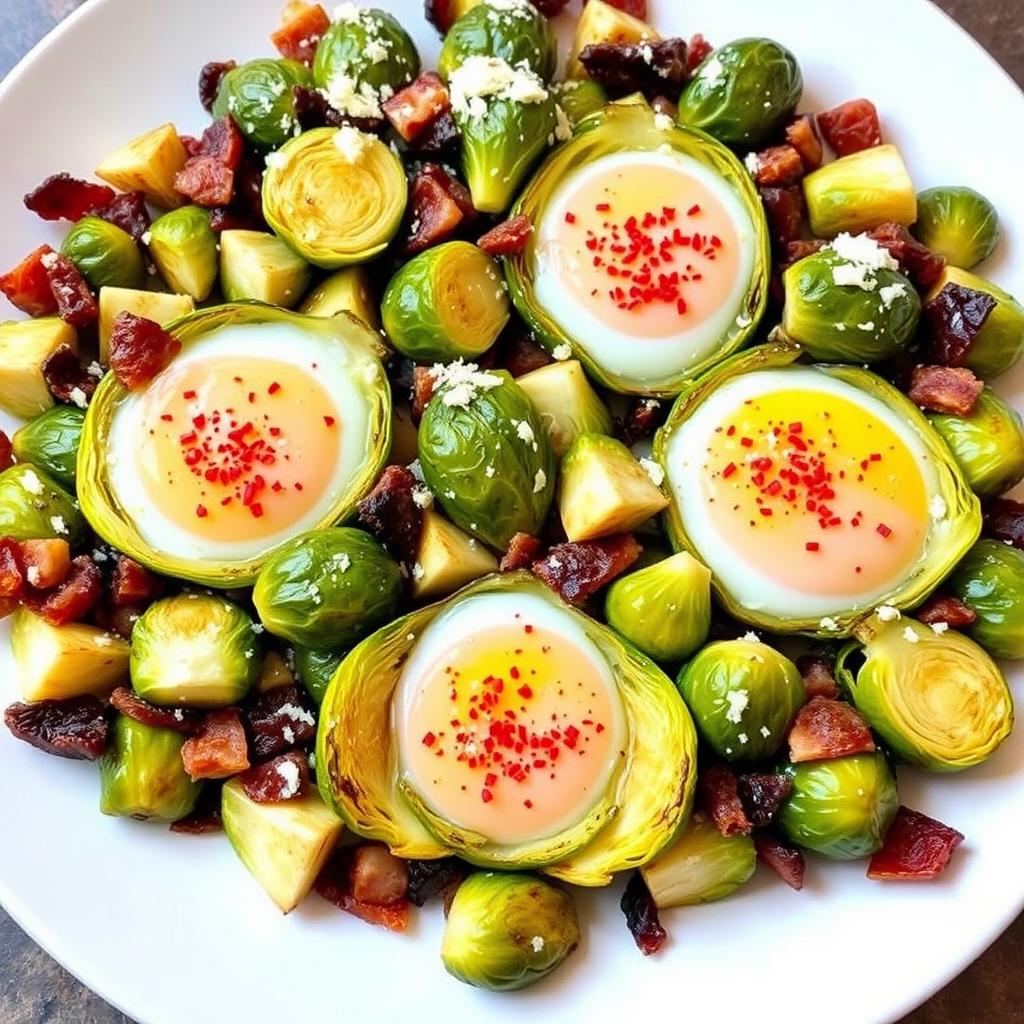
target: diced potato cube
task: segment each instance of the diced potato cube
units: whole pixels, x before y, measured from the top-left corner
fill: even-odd
[[[187,153],[173,124],[168,123],[143,134],[130,141],[108,156],[96,169],[96,175],[113,186],[124,191],[142,190],[148,201],[159,207],[171,209],[183,204],[184,198],[174,187],[175,177],[187,161]]]
[[[114,322],[119,313],[126,311],[164,325],[193,312],[195,307],[191,296],[106,286],[99,291],[99,347],[100,361],[106,364],[109,360],[109,344]]]
[[[0,407],[14,416],[27,419],[35,416],[54,405],[54,399],[43,377],[42,366],[48,356],[61,345],[68,345],[77,351],[77,336],[74,328],[57,317],[45,317],[38,319],[0,323]]]

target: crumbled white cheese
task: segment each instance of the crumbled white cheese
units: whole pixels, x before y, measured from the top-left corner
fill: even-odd
[[[665,473],[661,465],[653,460],[646,458],[642,458],[638,461],[651,481],[656,487],[660,487],[664,481],[665,477]]]
[[[726,72],[724,66],[718,57],[713,55],[704,64],[699,73],[698,77],[710,88],[714,88],[721,84],[725,77]]]
[[[265,630],[265,626],[261,623],[253,623],[252,628],[253,633],[257,635],[262,634]]]
[[[285,782],[280,794],[281,800],[287,800],[296,796],[300,788],[300,774],[297,765],[291,761],[282,761],[277,764],[276,771]]]
[[[547,477],[545,471],[539,468],[536,472],[534,482],[533,493],[539,493],[545,489],[547,482]]]
[[[75,386],[69,393],[70,400],[78,407],[82,409],[86,408],[88,404],[88,397],[85,392],[81,387]]]
[[[675,123],[669,115],[662,112],[657,112],[654,116],[654,126],[660,131],[667,131],[673,128]]]
[[[303,723],[313,727],[316,723],[314,715],[309,711],[299,706],[289,703],[284,703],[278,710],[278,714],[282,715],[297,723]]]
[[[536,450],[534,431],[529,423],[524,420],[522,421],[512,420],[512,423],[516,430],[517,436],[523,441],[527,443],[533,443]]]
[[[739,733],[737,738],[742,745],[746,745],[748,742],[748,736],[745,732],[743,733]]]
[[[906,626],[903,631],[903,639],[910,643],[917,643],[919,639],[918,635],[911,626]]]
[[[749,631],[741,636],[741,640],[751,643],[760,643],[761,641],[757,633],[753,631]]]
[[[531,938],[531,946],[534,952],[540,952],[544,949],[545,941],[543,937],[538,935]]]
[[[556,120],[556,125],[553,134],[555,140],[562,142],[569,140],[572,136],[573,132],[571,122],[560,104],[556,104],[555,110]]]
[[[147,229],[148,230],[144,231],[140,237],[142,244],[149,246],[152,240],[152,235],[151,231]]]
[[[412,565],[412,575],[414,580],[420,580],[425,576],[425,571],[422,565],[418,561]]]
[[[570,359],[572,354],[571,346],[565,343],[561,343],[554,348],[551,354],[556,361],[564,361]]]
[[[447,365],[438,363],[431,367],[429,372],[435,383],[435,390],[441,393],[441,400],[445,406],[467,408],[482,390],[489,390],[502,385],[502,378],[495,374],[480,370],[476,363],[467,363],[460,359]]]
[[[86,369],[87,374],[98,379],[104,377],[104,371],[102,366],[95,360],[90,363]]]
[[[421,509],[425,509],[429,508],[433,505],[434,499],[433,493],[425,486],[418,486],[413,490],[412,495],[414,503]]]
[[[743,713],[749,704],[749,692],[746,690],[730,690],[725,693],[725,699],[728,706],[725,717],[731,723],[738,724],[741,722]]]
[[[41,578],[41,574],[38,566],[32,565],[27,567],[26,573],[26,577],[29,584],[34,587],[38,586]]]
[[[331,18],[332,22],[337,23],[355,23],[360,20],[362,12],[359,6],[352,2],[345,2],[335,7],[332,13]]]
[[[771,730],[766,726],[762,725],[759,730],[761,735],[765,738],[769,738],[771,734]]]
[[[31,494],[38,496],[42,494],[44,489],[42,482],[33,469],[29,468],[22,473],[21,480],[23,488]]]
[[[338,572],[345,573],[350,569],[352,564],[350,556],[345,552],[337,552],[332,556],[332,560]]]
[[[889,308],[897,298],[907,292],[907,285],[897,282],[879,289],[879,296],[885,308]]]
[[[489,479],[494,477],[495,473],[495,467],[490,463],[485,469],[485,476]]]
[[[341,113],[360,118],[379,118],[383,116],[381,101],[389,96],[392,90],[386,85],[377,90],[368,82],[359,83],[353,76],[342,73],[333,75],[321,93],[332,107]]]
[[[760,168],[760,160],[756,152],[749,152],[743,161],[748,171],[752,177],[756,176]]]
[[[289,726],[284,726],[282,729],[282,736],[288,744],[293,744],[295,741],[295,737],[294,730]]]
[[[857,329],[867,332],[871,332],[875,330],[875,323],[872,321],[868,321],[861,323],[857,324]]]
[[[282,151],[279,150],[268,153],[265,158],[265,163],[268,168],[274,170],[283,170],[289,161],[289,157]]]
[[[337,130],[333,140],[334,146],[341,154],[344,160],[350,164],[358,164],[371,142],[371,137],[365,133],[349,125],[344,125]]]
[[[43,267],[48,270],[51,270],[55,268],[59,259],[59,254],[55,252],[47,252],[40,257],[40,262]]]
[[[474,55],[466,59],[449,77],[449,91],[452,108],[455,113],[468,118],[479,118],[486,115],[490,98],[502,99],[524,104],[540,103],[547,99],[548,93],[541,79],[523,63],[515,67],[499,58]]]
[[[901,619],[901,614],[898,609],[890,605],[883,605],[875,608],[875,613],[879,620],[885,622],[895,621]]]
[[[54,515],[49,518],[51,526],[56,533],[67,535],[69,532],[63,517],[59,515]]]
[[[858,287],[866,291],[874,291],[877,286],[876,272],[881,269],[897,270],[899,266],[887,250],[866,234],[854,235],[847,233],[841,233],[826,247],[838,255],[845,262],[832,268],[833,281],[836,285]]]
[[[934,633],[938,635],[944,634],[950,628],[948,623],[944,621],[940,621],[931,624],[931,628]]]
[[[377,38],[369,38],[363,48],[363,52],[372,64],[376,64],[384,62],[388,58],[389,50],[383,39]]]
[[[833,632],[838,631],[840,627],[836,619],[831,617],[825,616],[819,622],[819,627],[821,630]]]
[[[421,464],[420,464],[419,459],[414,459],[407,467],[409,471],[418,482],[424,483],[424,478]]]
[[[941,520],[947,517],[948,511],[948,507],[944,498],[937,494],[932,496],[929,503],[929,511],[932,518],[936,520]]]

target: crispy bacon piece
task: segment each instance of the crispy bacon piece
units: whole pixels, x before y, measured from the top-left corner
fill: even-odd
[[[640,441],[650,439],[667,414],[667,408],[659,399],[638,397],[631,400],[622,421],[616,421],[616,436],[628,447],[632,447]]]
[[[102,703],[95,696],[80,696],[63,700],[46,700],[29,703],[14,703],[5,710],[4,721],[13,736],[47,753],[71,759],[96,760],[105,752],[108,735],[108,719]]]
[[[639,950],[646,956],[654,955],[663,947],[667,939],[667,934],[660,921],[658,909],[641,874],[637,871],[633,873],[621,897],[620,908],[625,916],[627,926],[634,939]]]
[[[0,290],[16,308],[32,317],[38,317],[52,315],[57,311],[57,303],[51,288],[48,275],[42,263],[43,258],[54,251],[49,245],[42,245],[33,251],[14,268],[0,277]]]
[[[922,813],[900,806],[887,834],[882,848],[871,857],[866,875],[873,880],[930,880],[941,874],[947,866],[955,850],[965,838],[962,833]]]
[[[86,280],[71,261],[61,254],[51,251],[41,256],[40,261],[45,272],[60,317],[76,328],[84,328],[93,325],[98,319],[98,306]]]
[[[432,24],[442,36],[446,33],[457,18],[457,13],[452,0],[424,0],[424,11],[427,21]]]
[[[409,885],[409,876],[405,861],[391,854],[385,846],[376,844],[365,844],[357,847],[353,855],[351,873],[353,896],[361,902],[379,905],[392,905],[406,899]]]
[[[408,876],[407,898],[414,906],[421,907],[430,899],[440,895],[450,886],[460,884],[468,872],[467,866],[461,861],[453,857],[434,860],[407,860],[406,865]]]
[[[786,141],[796,149],[800,156],[806,173],[819,168],[823,160],[823,147],[813,115],[803,114],[795,117],[785,129]]]
[[[534,5],[544,16],[549,18],[554,17],[563,11],[568,4],[569,0],[534,0]]]
[[[161,595],[164,589],[164,580],[127,556],[120,553],[116,559],[112,576],[110,591],[112,604],[116,607],[147,604]]]
[[[185,135],[179,135],[179,139],[189,158],[201,155],[202,151],[202,144],[201,139],[187,134]]]
[[[980,332],[996,305],[996,300],[988,293],[972,289],[956,283],[950,282],[943,287],[938,294],[924,304],[923,313],[932,331],[931,348],[936,361],[946,366],[957,367],[965,363]]]
[[[908,396],[918,406],[931,411],[967,417],[972,411],[984,387],[983,382],[965,367],[918,366],[913,369]]]
[[[523,532],[517,532],[511,539],[507,549],[501,560],[499,568],[500,572],[509,572],[528,568],[536,559],[542,547],[542,540]]]
[[[879,120],[877,110],[872,102],[863,98],[848,101],[817,115],[818,125],[826,140],[840,157],[880,145],[882,140]]]
[[[115,689],[110,697],[110,704],[118,712],[136,721],[149,726],[168,729],[190,736],[196,732],[202,715],[193,709],[162,707],[152,704],[137,695],[131,688],[123,686]]]
[[[788,245],[800,239],[806,212],[806,205],[803,190],[799,184],[782,187],[771,187],[759,186],[758,191],[764,206],[771,233],[771,237],[780,251],[784,251]]]
[[[374,903],[358,899],[354,893],[355,858],[359,848],[340,849],[325,866],[313,886],[319,895],[337,907],[369,923],[382,926],[392,931],[405,931],[409,921],[409,900],[403,897],[391,903]]]
[[[66,580],[71,570],[70,546],[67,541],[61,538],[52,539],[31,539],[22,541],[20,546],[26,581],[33,589],[47,589],[57,586]]]
[[[590,76],[615,97],[641,92],[649,96],[663,94],[674,99],[678,96],[688,76],[686,55],[688,46],[683,38],[675,37],[639,43],[597,43],[584,46],[578,58]]]
[[[290,751],[245,771],[238,777],[245,794],[256,803],[277,803],[303,797],[308,790],[310,781],[308,757],[302,751]]]
[[[210,224],[213,231],[218,234],[226,230],[253,229],[258,229],[259,225],[245,212],[238,209],[234,205],[230,206],[219,206],[210,208]]]
[[[134,627],[145,608],[141,606],[133,605],[111,609],[109,616],[107,628],[129,641]]]
[[[46,221],[66,220],[76,221],[106,205],[115,197],[114,191],[107,186],[78,179],[63,171],[47,178],[38,186],[24,196],[24,206]]]
[[[207,781],[202,788],[195,806],[189,815],[170,824],[170,831],[177,834],[200,835],[222,832],[221,807],[221,785],[214,781]]]
[[[98,379],[87,372],[80,362],[77,352],[70,345],[62,344],[46,357],[41,366],[42,374],[51,394],[62,401],[83,405],[90,399],[98,384]]]
[[[836,758],[849,755],[873,752],[876,748],[869,728],[860,714],[850,705],[841,701],[820,696],[812,699],[799,711],[790,730],[789,737],[790,760],[795,763]]]
[[[289,0],[284,9],[281,26],[270,36],[271,41],[282,57],[300,62],[306,65],[311,66],[320,39],[330,26],[330,20],[322,5],[305,3],[300,0]]]
[[[929,249],[913,236],[905,226],[892,222],[887,222],[866,233],[879,244],[887,249],[889,253],[900,265],[901,271],[910,279],[917,289],[923,291],[931,288],[940,278],[946,263],[945,259]]]
[[[191,737],[185,741],[181,749],[182,760],[186,771],[193,780],[226,778],[248,769],[250,765],[246,735],[239,710],[235,708],[223,708],[206,714]]]
[[[737,776],[725,763],[718,763],[709,766],[699,772],[697,783],[702,806],[705,812],[718,830],[723,836],[748,835],[752,829],[752,825],[746,814],[739,793]]]
[[[289,750],[309,744],[314,739],[316,732],[316,717],[304,691],[296,685],[278,687],[254,697],[243,710],[252,740],[251,750],[255,761],[262,761]]]
[[[382,107],[384,114],[401,137],[407,142],[415,140],[442,114],[450,109],[449,93],[437,72],[429,71],[423,73],[411,83],[383,102]]]
[[[504,256],[513,255],[523,252],[533,230],[533,225],[528,216],[520,214],[496,225],[479,238],[477,242],[478,247],[491,256]]]
[[[738,777],[738,793],[748,820],[753,827],[758,828],[770,825],[774,819],[782,803],[791,794],[792,782],[787,776],[776,773],[748,773]]]
[[[519,377],[553,362],[552,357],[525,331],[508,331],[508,340],[500,342],[501,352],[499,363],[514,377]]]
[[[96,211],[96,215],[127,232],[137,243],[141,243],[143,236],[151,224],[151,219],[145,203],[144,194],[138,190],[118,194],[108,203]]]
[[[189,159],[183,168],[175,176],[174,187],[178,192],[192,200],[197,206],[210,207],[226,205],[230,203],[234,195],[234,171],[216,157],[201,155]]]
[[[198,92],[201,104],[208,112],[212,111],[212,107],[218,93],[221,81],[224,75],[237,66],[234,60],[219,62],[209,62],[201,68],[198,83]]]
[[[1008,498],[998,498],[989,502],[985,508],[983,518],[984,530],[986,534],[1024,551],[1024,503]]]
[[[631,566],[639,557],[643,549],[632,534],[624,533],[589,541],[561,543],[551,548],[545,557],[534,562],[531,568],[533,573],[570,604],[579,605]]]
[[[802,179],[805,173],[803,161],[797,149],[789,144],[770,147],[757,153],[757,167],[754,177],[758,186],[783,186],[794,185]]]
[[[802,890],[805,876],[805,859],[802,852],[783,843],[775,837],[767,833],[756,833],[753,838],[758,860],[769,867],[788,885],[796,891]]]
[[[59,626],[68,622],[79,621],[95,606],[102,594],[102,577],[99,569],[88,556],[81,555],[72,560],[70,571],[66,579],[57,587],[43,591],[26,592],[22,599],[27,607],[52,625]]]
[[[429,368],[424,366],[415,366],[413,372],[413,383],[411,391],[411,399],[410,410],[413,421],[417,426],[434,392],[436,381]]]
[[[648,15],[648,7],[647,0],[606,0],[610,5],[631,16],[642,20],[646,20]]]
[[[825,246],[826,242],[820,239],[799,239],[786,242],[781,248],[782,264],[783,269],[800,260],[819,251]]]
[[[0,471],[8,468],[14,463],[12,441],[5,431],[0,430]]]
[[[812,653],[800,655],[796,663],[799,670],[809,699],[817,697],[823,697],[833,699],[839,697],[840,691],[833,670],[833,664],[828,658]]]
[[[421,156],[438,159],[450,154],[455,150],[460,138],[460,132],[452,114],[450,111],[440,114],[411,145],[415,153]]]
[[[24,591],[25,583],[25,576],[21,545],[17,540],[9,537],[1,537],[0,542],[0,599],[19,599]]]
[[[231,117],[226,115],[214,121],[204,130],[200,142],[200,155],[213,158],[231,170],[237,170],[241,162],[244,151],[244,141],[240,131]]]
[[[916,616],[919,621],[927,625],[944,624],[950,628],[961,629],[968,627],[977,621],[977,613],[955,596],[949,595],[935,594],[917,610]]]
[[[686,72],[688,79],[700,64],[712,53],[714,47],[699,33],[695,33],[687,43],[686,64]]]
[[[395,557],[410,563],[415,562],[423,523],[423,511],[414,501],[414,493],[418,485],[416,479],[405,466],[389,466],[383,472],[377,483],[368,495],[359,502],[357,514],[360,524],[384,544]]]
[[[426,163],[413,179],[410,191],[410,224],[412,229],[405,248],[407,253],[412,255],[451,237],[464,221],[472,221],[476,216],[468,190],[444,171],[439,165]]]
[[[180,350],[182,344],[154,321],[124,311],[118,314],[113,325],[110,341],[110,367],[118,381],[130,391],[145,385],[167,366]]]

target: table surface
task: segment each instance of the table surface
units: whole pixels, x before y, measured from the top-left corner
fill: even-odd
[[[34,943],[0,909],[0,1024],[131,1024],[130,1019],[114,1009],[74,979]],[[982,956],[952,983],[899,1024],[972,1024],[983,1021],[993,1024],[1024,1024],[1024,983],[1019,974],[1024,957],[1024,915]],[[1024,0],[935,0],[985,46],[1024,87]],[[0,78],[46,32],[79,5],[82,0],[0,0]]]

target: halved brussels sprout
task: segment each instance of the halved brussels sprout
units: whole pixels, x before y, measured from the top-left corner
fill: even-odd
[[[1024,658],[1024,552],[993,539],[983,538],[967,553],[945,585],[977,615],[977,619],[965,632],[996,658]]]
[[[347,312],[357,317],[370,327],[376,329],[380,328],[380,316],[379,307],[365,266],[356,265],[343,268],[333,273],[312,290],[299,308],[299,312],[311,316],[325,317]]]
[[[973,189],[963,186],[932,187],[917,195],[918,217],[912,229],[916,237],[930,249],[957,267],[968,270],[989,257],[995,249],[999,235],[998,213],[992,203],[984,196]]]
[[[215,118],[230,115],[246,139],[257,146],[273,149],[281,145],[301,129],[297,119],[293,90],[295,86],[309,87],[313,84],[310,72],[303,64],[293,60],[260,58],[245,63],[228,71],[222,78],[211,110]]]
[[[472,874],[458,887],[446,918],[441,955],[446,970],[461,981],[474,986],[499,991],[523,989],[543,979],[560,966],[579,944],[580,932],[575,906],[568,892],[534,876],[482,872]]]
[[[552,83],[550,89],[559,105],[574,128],[585,118],[602,110],[608,101],[607,93],[600,84],[590,78],[571,78],[563,81]]]
[[[972,412],[964,416],[930,413],[928,419],[947,444],[972,490],[981,498],[993,498],[1004,493],[1024,478],[1024,424],[1019,413],[986,386],[981,393]]]
[[[516,378],[516,382],[531,400],[545,425],[556,458],[561,458],[580,434],[611,434],[613,426],[611,412],[588,380],[580,362],[576,360],[555,361]]]
[[[803,90],[803,78],[795,56],[781,44],[766,38],[745,38],[728,43],[714,50],[699,66],[680,97],[678,119],[681,124],[701,129],[727,145],[757,147],[795,111]]]
[[[646,654],[658,661],[675,662],[686,658],[704,644],[709,632],[711,619],[710,571],[687,552],[681,551],[675,555],[619,578],[610,586],[605,603],[605,615],[609,625]]]
[[[507,258],[505,266],[513,303],[540,343],[552,353],[572,353],[601,385],[618,392],[674,396],[684,384],[744,345],[756,329],[767,302],[770,247],[763,209],[749,173],[730,151],[703,133],[680,127],[660,128],[654,112],[646,103],[610,103],[601,114],[585,118],[569,141],[554,151],[522,193],[512,213],[527,215],[534,227],[523,253]],[[561,259],[592,260],[580,241],[581,256],[554,246],[566,229],[566,200],[561,199],[575,182],[584,196],[581,174],[595,174],[600,161],[610,162],[605,173],[611,181],[613,161],[641,180],[646,172],[673,173],[672,190],[663,187],[648,199],[657,211],[680,203],[679,215],[685,222],[687,179],[707,189],[707,180],[715,180],[712,195],[722,206],[722,216],[733,220],[739,250],[737,284],[719,310],[694,324],[682,318],[677,332],[648,339],[606,326],[593,297],[574,301],[572,290],[577,271],[560,272]],[[611,315],[620,315],[619,307],[608,304]],[[600,232],[600,219],[589,226]]]
[[[158,269],[172,291],[189,295],[199,303],[208,297],[217,279],[218,271],[218,238],[211,226],[209,212],[197,206],[189,205],[167,213],[155,220],[149,230],[149,250]]]
[[[550,80],[557,66],[557,40],[548,19],[527,0],[500,0],[496,4],[484,0],[460,16],[446,34],[438,60],[438,71],[446,82],[455,70],[469,58],[475,56],[498,58],[513,66],[526,67],[543,80]]]
[[[446,514],[456,524],[493,547],[503,550],[517,531],[537,535],[554,497],[556,465],[544,426],[528,397],[505,371],[480,372],[471,364],[455,363],[442,375],[423,415],[418,434],[418,453],[425,481]]]
[[[265,171],[262,189],[264,215],[273,229],[300,255],[309,262],[328,269],[364,262],[382,253],[397,232],[405,210],[408,188],[402,161],[379,139],[350,127],[317,129],[303,133],[279,149]]]
[[[132,237],[114,224],[95,216],[85,216],[74,224],[63,241],[61,251],[76,267],[94,289],[109,286],[139,288],[146,280],[146,268],[140,249]]]
[[[64,538],[73,547],[83,544],[88,536],[88,526],[75,500],[44,470],[28,463],[18,463],[0,473],[0,535],[20,540],[29,539]]]
[[[44,412],[18,429],[12,437],[13,452],[19,462],[32,464],[51,474],[59,483],[73,493],[75,489],[77,452],[80,444],[85,414],[83,410],[70,405],[60,405]]]
[[[479,356],[493,344],[508,321],[510,314],[507,293],[498,264],[478,247],[466,241],[450,241],[426,250],[405,263],[389,282],[382,301],[382,320],[385,333],[398,351],[416,361],[444,361]]]
[[[884,620],[877,616],[858,627],[857,636],[863,646],[849,645],[843,649],[836,665],[837,678],[870,725],[899,758],[921,769],[938,772],[960,771],[985,761],[1009,734],[1013,721],[1013,700],[1001,671],[977,644],[955,631],[936,631],[916,621],[904,618]]]
[[[317,705],[321,704],[332,677],[346,654],[346,650],[334,648],[319,649],[297,646],[294,652],[294,667],[299,680],[307,692]]]
[[[299,535],[278,549],[261,569],[253,593],[253,602],[264,626],[272,633],[298,644],[316,648],[335,647],[349,644],[364,636],[392,617],[403,590],[403,579],[398,565],[373,537],[361,530],[348,527],[338,527]]]
[[[785,837],[792,843],[832,859],[851,860],[868,857],[880,849],[899,804],[896,781],[884,754],[879,752],[827,760],[784,765],[781,770],[792,780],[792,792],[782,805],[776,820]]]

